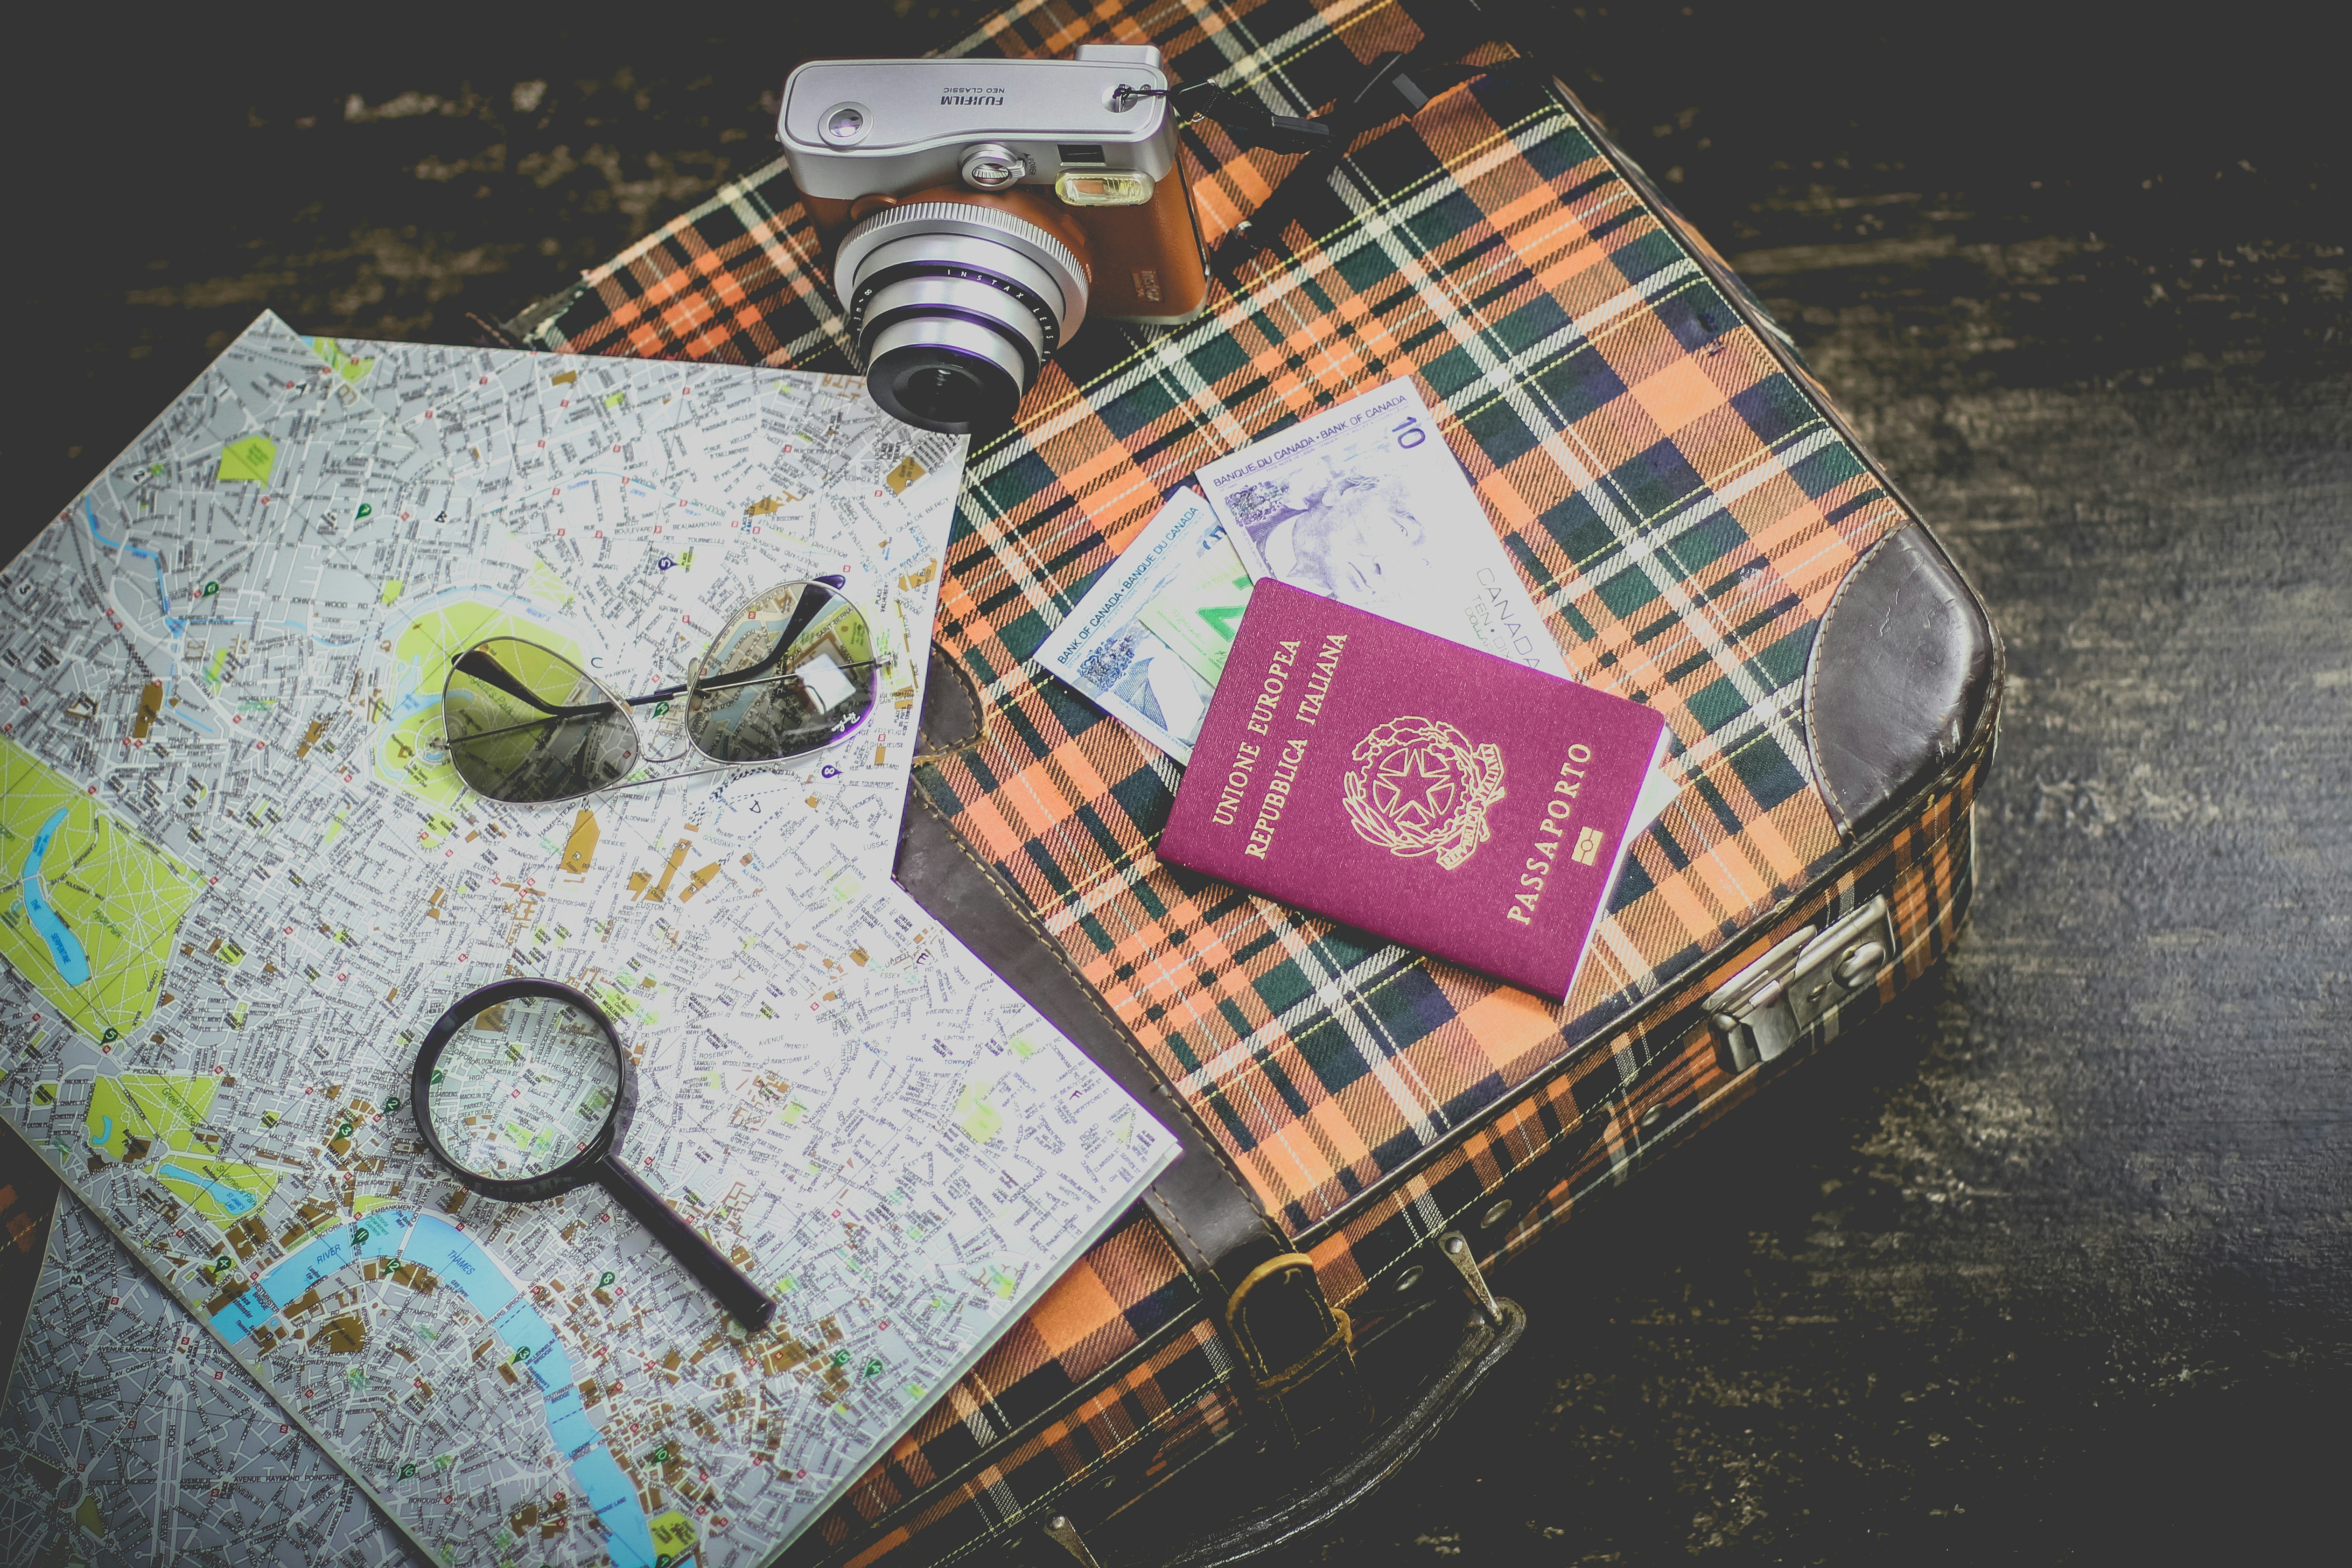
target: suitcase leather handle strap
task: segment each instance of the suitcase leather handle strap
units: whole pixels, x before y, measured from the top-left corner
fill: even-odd
[[[1216,261],[1228,272],[1276,245],[1300,192],[1323,186],[1359,135],[1399,116],[1411,117],[1441,93],[1480,77],[1501,74],[1493,67],[1445,63],[1440,57],[1464,53],[1458,45],[1425,45],[1411,53],[1390,51],[1375,57],[1357,90],[1318,118],[1303,120],[1267,116],[1286,127],[1314,128],[1318,134],[1280,139],[1252,135],[1234,120],[1209,108],[1198,111],[1226,128],[1241,147],[1307,154],[1276,182],[1255,210],[1222,237],[1215,247]],[[1242,102],[1238,96],[1208,82],[1178,89],[1170,97],[1181,110],[1186,95],[1200,92],[1217,95],[1221,101]]]
[[[1308,1255],[1288,1251],[1257,1265],[1234,1288],[1223,1310],[1230,1343],[1241,1353],[1260,1407],[1297,1448],[1306,1448],[1318,1432],[1334,1428],[1351,1436],[1369,1419],[1370,1410],[1360,1384],[1352,1374],[1352,1323],[1347,1312],[1325,1300]],[[1319,1340],[1308,1345],[1303,1337],[1328,1324]]]
[[[1353,1323],[1326,1298],[1308,1255],[1285,1247],[1246,1182],[1189,1106],[1160,1077],[1146,1056],[1000,874],[975,856],[929,801],[919,779],[909,792],[895,874],[902,886],[1128,1091],[1158,1109],[1183,1152],[1146,1198],[1194,1274],[1223,1295],[1225,1340],[1236,1356],[1255,1424],[1274,1446],[1293,1448],[1320,1477],[1158,1561],[1196,1568],[1252,1557],[1324,1527],[1420,1451],[1517,1342],[1527,1321],[1516,1303],[1490,1296],[1474,1264],[1461,1267],[1474,1303],[1454,1356],[1404,1408],[1365,1438],[1371,1418],[1370,1400],[1353,1363]],[[919,758],[936,758],[979,742],[985,713],[952,660],[935,650],[926,688]],[[1084,1564],[1093,1556],[1073,1523],[1058,1516],[1045,1532]]]
[[[1400,1413],[1338,1466],[1314,1480],[1175,1548],[1158,1547],[1134,1562],[1134,1568],[1216,1568],[1246,1561],[1319,1533],[1415,1457],[1464,1405],[1523,1335],[1527,1321],[1523,1310],[1508,1298],[1492,1298],[1493,1313],[1478,1305],[1465,1314],[1462,1337],[1449,1363]],[[1087,1568],[1126,1568],[1123,1563],[1097,1557],[1069,1520],[1057,1516],[1044,1531]]]
[[[894,873],[901,886],[1130,1095],[1153,1108],[1182,1152],[1146,1194],[1146,1203],[1212,1300],[1223,1300],[1227,1343],[1248,1375],[1253,1415],[1286,1447],[1319,1453],[1355,1440],[1370,1423],[1370,1402],[1354,1367],[1348,1321],[1325,1297],[1309,1259],[1289,1248],[1231,1157],[1154,1065],[1003,876],[975,855],[934,806],[919,778],[910,788]],[[984,712],[951,659],[934,649],[926,685],[919,762],[976,742],[984,731]]]

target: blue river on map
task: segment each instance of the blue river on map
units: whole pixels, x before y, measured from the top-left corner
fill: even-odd
[[[202,1174],[176,1164],[167,1163],[159,1167],[158,1175],[187,1184],[203,1189],[225,1214],[241,1216],[254,1207],[258,1199],[249,1192],[219,1184]],[[110,1139],[110,1119],[107,1119]]]
[[[571,1362],[553,1329],[475,1241],[443,1219],[385,1208],[319,1237],[265,1275],[256,1286],[213,1317],[212,1322],[233,1345],[241,1343],[280,1310],[340,1270],[365,1258],[393,1258],[422,1265],[460,1293],[508,1349],[510,1363],[529,1372],[539,1386],[550,1430],[576,1482],[609,1531],[606,1543],[615,1568],[653,1568],[656,1559],[650,1531],[634,1488],[584,1410]]]
[[[47,947],[52,963],[68,984],[79,986],[89,983],[92,975],[86,952],[78,939],[48,903],[40,873],[40,865],[57,831],[63,826],[70,811],[70,806],[58,809],[40,827],[21,869],[21,895],[26,910]]]
[[[86,493],[83,498],[89,531],[94,540],[104,548],[120,551],[145,559],[153,566],[156,578],[156,590],[167,626],[175,637],[184,629],[184,623],[172,617],[170,596],[164,584],[161,555],[155,552],[108,539],[101,531],[92,499]]]

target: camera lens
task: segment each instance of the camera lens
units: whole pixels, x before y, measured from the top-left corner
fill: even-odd
[[[868,391],[887,412],[907,423],[946,433],[971,434],[999,429],[1010,422],[1025,385],[1021,360],[982,328],[950,318],[933,321],[908,320],[889,325],[875,335],[867,362]]]
[[[1016,192],[992,198],[991,205],[940,200],[909,203],[876,213],[845,235],[836,256],[835,277],[873,396],[895,416],[919,426],[952,433],[986,434],[1003,426],[1055,349],[1082,322],[1087,297],[1086,263],[1072,246],[1020,213],[1023,204],[1035,205],[1042,218],[1059,224],[1049,201]]]
[[[918,365],[898,381],[897,389],[904,405],[919,418],[942,423],[969,424],[985,411],[985,389],[978,374],[963,363],[943,361]]]

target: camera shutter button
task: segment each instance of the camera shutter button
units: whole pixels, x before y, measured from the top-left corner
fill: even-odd
[[[961,164],[961,177],[967,185],[982,191],[998,191],[1013,185],[1029,172],[1028,161],[999,143],[983,142],[964,149]]]

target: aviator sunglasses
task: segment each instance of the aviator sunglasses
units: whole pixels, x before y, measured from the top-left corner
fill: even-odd
[[[515,637],[490,637],[468,648],[452,663],[443,694],[442,713],[449,759],[465,784],[486,797],[512,804],[556,803],[618,786],[638,767],[645,751],[632,709],[683,700],[683,731],[691,748],[719,765],[772,763],[817,751],[847,738],[874,710],[889,657],[876,659],[867,619],[845,593],[845,579],[831,576],[782,584],[756,596],[730,616],[684,683],[623,699],[571,660],[536,643]]]

